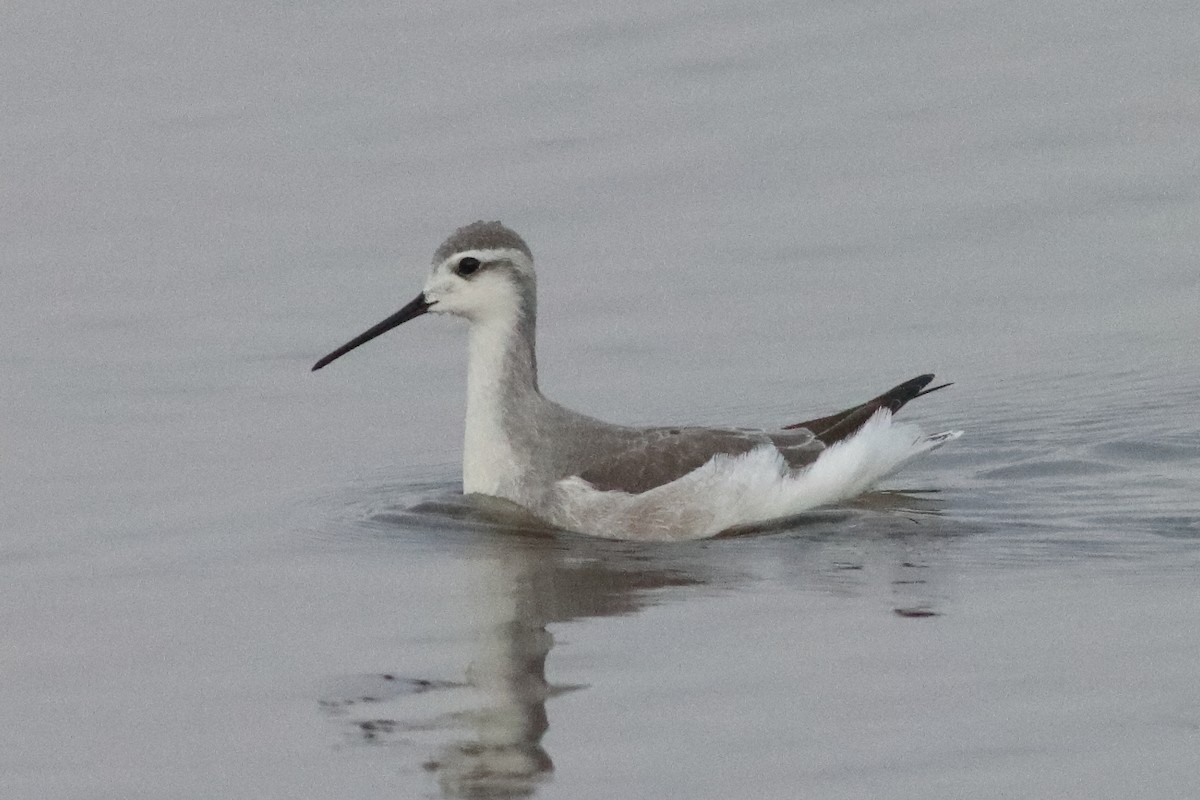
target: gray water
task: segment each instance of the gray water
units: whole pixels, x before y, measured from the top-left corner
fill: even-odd
[[[1196,797],[1200,792],[1200,357],[1200,68],[1195,7],[1175,2],[613,3],[576,8],[559,3],[17,3],[0,24],[0,232],[2,236],[0,489],[0,797],[15,798],[565,797],[776,798]],[[617,422],[775,425],[848,406],[924,370],[956,383],[903,412],[928,430],[964,428],[966,436],[907,469],[880,492],[755,535],[670,546],[605,542],[508,526],[458,492],[465,358],[461,326],[422,318],[313,376],[311,362],[416,294],[434,246],[456,225],[498,217],[525,234],[540,262],[542,387],[559,402]]]

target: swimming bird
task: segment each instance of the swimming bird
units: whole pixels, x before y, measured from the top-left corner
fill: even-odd
[[[514,502],[553,526],[612,539],[673,540],[709,537],[731,528],[771,521],[860,494],[907,461],[962,434],[956,430],[927,436],[911,425],[893,424],[891,415],[912,399],[950,384],[929,387],[934,375],[919,375],[866,402],[829,415],[769,430],[691,426],[637,427],[612,424],[568,409],[543,395],[538,385],[535,348],[536,280],[532,251],[517,233],[498,222],[477,222],[459,228],[437,248],[423,291],[403,308],[316,362],[315,371],[383,333],[426,313],[453,314],[469,321],[467,401],[463,459],[463,492],[499,497]]]

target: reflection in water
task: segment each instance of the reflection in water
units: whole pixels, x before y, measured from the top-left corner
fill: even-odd
[[[471,738],[447,745],[427,766],[436,771],[445,794],[454,797],[517,797],[531,794],[541,779],[552,770],[552,761],[540,742],[549,725],[545,705],[552,692],[545,674],[545,661],[554,640],[544,626],[551,620],[542,576],[556,574],[554,550],[526,546],[504,538],[481,563],[485,579],[479,587],[478,630],[475,654],[466,672],[468,681],[480,694],[479,706],[462,714],[472,732]]]
[[[699,576],[683,576],[676,569],[647,566],[616,547],[574,539],[531,538],[514,534],[498,536],[495,531],[473,556],[484,572],[476,613],[479,624],[474,656],[467,670],[467,681],[479,694],[479,705],[459,716],[471,730],[471,737],[447,745],[428,766],[435,771],[446,797],[518,797],[531,795],[554,767],[540,740],[549,726],[545,702],[556,693],[576,687],[552,687],[546,679],[545,664],[554,640],[546,625],[587,616],[606,616],[633,612],[646,598],[648,589],[703,583]]]
[[[552,637],[544,628],[516,619],[488,630],[480,638],[480,652],[467,669],[468,682],[483,694],[481,707],[463,714],[473,732],[472,738],[455,742],[443,749],[437,758],[426,765],[437,773],[445,794],[454,797],[516,797],[530,795],[542,778],[552,770],[552,761],[540,742],[548,726],[545,702],[552,693],[545,677],[545,661],[552,644]]]
[[[400,534],[470,562],[476,575],[471,583],[473,652],[463,685],[389,676],[357,677],[353,687],[322,702],[336,714],[355,702],[386,700],[417,693],[454,692],[468,695],[456,713],[444,713],[432,724],[373,718],[355,722],[363,738],[374,741],[382,734],[435,729],[454,731],[456,740],[439,745],[436,755],[426,762],[446,797],[507,798],[532,796],[553,770],[553,761],[540,742],[549,726],[546,704],[556,694],[580,687],[552,686],[546,676],[546,660],[555,640],[546,626],[587,617],[624,615],[663,598],[662,589],[706,586],[727,591],[754,582],[781,582],[808,587],[824,595],[860,596],[868,587],[883,586],[890,612],[915,619],[935,615],[938,541],[948,538],[916,518],[936,519],[926,504],[912,498],[877,496],[856,507],[811,514],[785,527],[781,535],[747,536],[662,546],[609,541],[549,532],[534,527],[510,509],[456,496],[374,518],[391,539]]]

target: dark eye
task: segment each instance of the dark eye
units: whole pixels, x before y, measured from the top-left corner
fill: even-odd
[[[459,275],[463,276],[467,276],[477,271],[481,264],[479,260],[473,257],[465,257],[459,260],[456,270]]]

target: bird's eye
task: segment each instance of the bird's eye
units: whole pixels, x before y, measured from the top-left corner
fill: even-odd
[[[477,271],[482,264],[477,258],[471,257],[465,257],[459,260],[456,270],[459,275],[463,276],[467,276]]]

